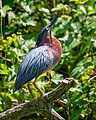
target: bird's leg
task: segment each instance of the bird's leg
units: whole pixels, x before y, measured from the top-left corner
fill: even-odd
[[[32,97],[33,99],[34,97],[34,96],[31,90],[30,86],[30,82],[28,82],[27,85],[29,91]]]
[[[43,93],[38,87],[36,84],[36,78],[33,83],[34,87],[37,89],[41,96],[42,94],[43,96]]]
[[[52,77],[50,73],[48,72],[47,71],[46,76],[49,82],[51,82]]]

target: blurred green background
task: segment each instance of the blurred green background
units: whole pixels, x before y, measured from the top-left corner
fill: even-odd
[[[57,66],[50,72],[53,80],[49,83],[45,73],[40,76],[37,81],[38,86],[42,89],[43,92],[47,92],[55,88],[59,84],[59,80],[63,80],[64,78],[68,78],[72,77],[76,79],[76,83],[66,94],[62,95],[60,99],[65,102],[65,106],[60,105],[56,100],[54,104],[54,109],[63,117],[67,120],[96,120],[96,0],[9,0],[11,1],[6,0],[2,2],[2,7],[0,10],[1,15],[0,16],[0,75],[0,110],[1,112],[10,108],[11,108],[20,103],[28,101],[32,99],[30,95],[26,85],[23,86],[19,91],[15,91],[14,86],[16,76],[20,63],[24,57],[30,50],[34,48],[36,40],[42,28],[49,23],[55,15],[59,12],[61,16],[59,17],[57,21],[52,28],[52,32],[55,37],[61,42],[62,46],[62,56],[61,60]],[[36,97],[40,96],[32,84],[31,86],[32,90]]]

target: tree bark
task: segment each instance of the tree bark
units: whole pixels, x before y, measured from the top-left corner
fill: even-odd
[[[29,114],[40,113],[43,115],[45,114],[46,118],[50,119],[51,120],[66,120],[62,117],[53,109],[51,104],[58,98],[63,94],[67,92],[70,88],[70,86],[71,88],[73,84],[74,86],[74,80],[71,78],[63,80],[62,80],[61,84],[57,87],[51,91],[41,96],[36,99],[32,99],[32,101],[20,104],[8,110],[1,113],[0,114],[0,120],[10,120],[15,119],[13,120],[18,120],[23,117],[26,116],[31,115]]]

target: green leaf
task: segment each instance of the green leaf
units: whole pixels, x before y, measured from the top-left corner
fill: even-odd
[[[0,111],[3,111],[3,109],[1,105],[0,106]]]
[[[82,76],[82,80],[88,80],[90,76],[88,75],[84,75],[86,76]]]
[[[78,7],[80,8],[80,11],[81,9],[83,13],[86,14],[86,10],[83,5]]]
[[[3,75],[8,75],[9,71],[10,70],[4,70],[0,69],[0,74]]]
[[[96,14],[96,11],[94,10],[90,10],[88,13],[88,15],[92,15]]]
[[[1,16],[4,17],[6,16],[8,10],[10,10],[12,9],[8,6],[10,5],[8,5],[4,6],[4,7],[0,9]]]
[[[75,68],[74,68],[71,73],[72,76],[76,75],[78,72],[82,72],[83,69],[84,71],[84,67],[83,66],[79,66]]]
[[[10,24],[11,20],[16,18],[15,14],[13,13],[15,12],[9,11],[8,14],[8,20]]]
[[[79,109],[78,107],[78,109],[74,111],[71,117],[71,120],[78,120],[80,117],[82,109]]]
[[[83,91],[77,88],[70,88],[70,91],[73,92],[81,92],[82,94]]]
[[[17,26],[12,25],[12,26],[7,27],[5,30],[5,35],[6,35],[10,34],[16,30]]]

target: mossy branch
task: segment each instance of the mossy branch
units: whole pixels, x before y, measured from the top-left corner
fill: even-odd
[[[70,86],[71,88],[73,84],[74,86],[74,79],[70,78],[68,79],[66,79],[62,81],[60,85],[51,91],[47,93],[42,96],[41,96],[36,99],[32,99],[32,101],[20,104],[8,110],[1,113],[0,114],[0,120],[18,120],[23,117],[26,116],[31,115],[29,114],[40,113],[43,115],[47,117],[45,118],[52,120],[50,119],[55,120],[64,120],[64,118],[63,118],[54,110],[50,104],[51,103],[58,98],[63,94],[67,92],[70,88]]]

